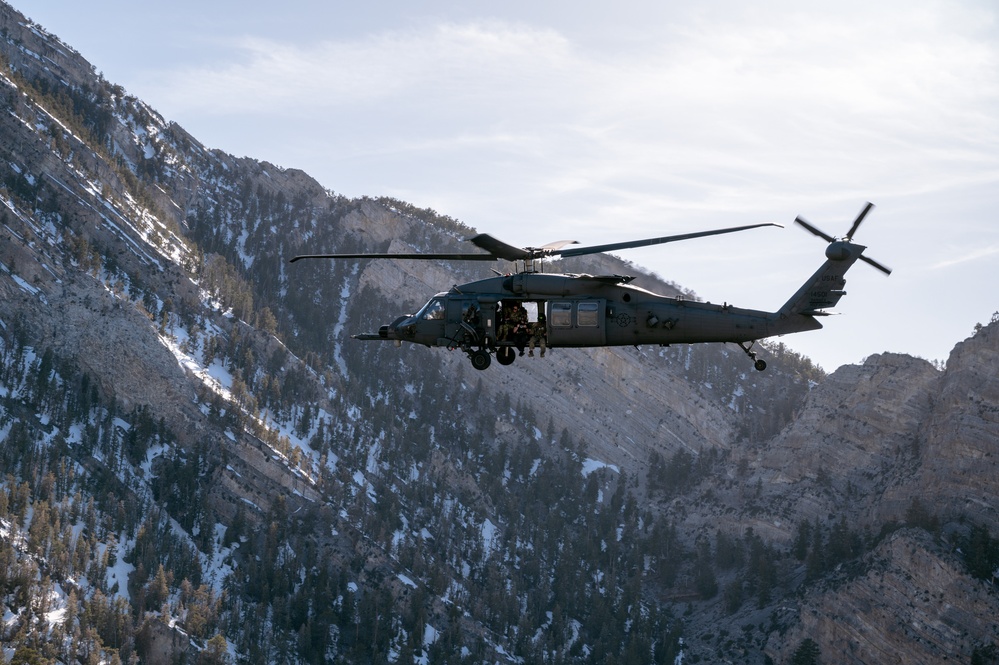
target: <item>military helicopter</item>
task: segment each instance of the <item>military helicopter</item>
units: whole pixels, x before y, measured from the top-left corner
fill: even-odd
[[[797,216],[795,222],[828,242],[825,261],[776,313],[694,301],[680,296],[659,295],[630,284],[634,277],[623,275],[552,274],[543,272],[543,260],[554,257],[572,257],[654,245],[742,231],[780,224],[764,223],[578,248],[575,241],[559,241],[539,247],[518,248],[482,233],[467,240],[486,253],[382,253],[298,255],[290,260],[327,259],[353,260],[370,259],[513,261],[516,271],[460,285],[433,296],[417,313],[400,316],[374,333],[353,334],[354,339],[405,342],[464,351],[478,371],[490,367],[493,354],[501,365],[509,365],[535,341],[543,353],[551,348],[688,344],[717,342],[737,344],[762,372],[768,365],[751,349],[757,339],[823,328],[819,319],[845,295],[845,273],[859,259],[888,275],[892,270],[862,254],[867,247],[853,243],[853,236],[874,205],[867,202],[844,237],[835,239]]]

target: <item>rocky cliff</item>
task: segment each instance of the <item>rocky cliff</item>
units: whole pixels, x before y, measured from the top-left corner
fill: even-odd
[[[968,573],[969,527],[980,524],[995,532],[997,503],[994,458],[999,450],[999,426],[994,409],[999,324],[993,323],[957,346],[943,371],[920,359],[893,354],[874,355],[861,366],[841,367],[812,391],[794,421],[774,439],[753,447],[738,483],[714,485],[709,499],[686,519],[695,533],[724,528],[734,535],[750,529],[777,547],[800,551],[801,568],[786,572],[803,576],[801,600],[788,598],[769,615],[774,627],[765,650],[776,662],[789,662],[805,639],[814,641],[826,663],[967,661],[971,654],[990,654],[999,637],[995,572],[974,580]],[[822,577],[812,574],[824,563],[835,567]],[[922,527],[894,531],[903,524]],[[729,617],[720,622],[745,620]]]
[[[793,625],[787,632],[771,634],[768,646],[778,663],[790,660],[797,645],[808,637],[820,645],[824,661],[843,663],[915,663],[968,662],[975,649],[999,642],[999,627],[994,618],[999,608],[995,592],[986,582],[969,578],[958,556],[932,539],[924,531],[908,529],[893,533],[865,558],[859,570],[842,570],[818,587],[809,591],[800,601],[787,604],[780,611],[781,619]]]

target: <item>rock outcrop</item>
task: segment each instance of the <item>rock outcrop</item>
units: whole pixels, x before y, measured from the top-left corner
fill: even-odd
[[[772,634],[767,648],[777,662],[789,662],[794,652],[805,639],[811,639],[819,645],[822,662],[846,664],[879,663],[929,664],[953,661],[969,663],[969,655],[982,645],[999,644],[999,598],[986,582],[970,579],[956,555],[932,540],[924,531],[909,529],[893,533],[860,563],[861,570],[844,571],[808,594],[800,601],[780,608],[781,621],[793,622],[793,627],[785,632]]]

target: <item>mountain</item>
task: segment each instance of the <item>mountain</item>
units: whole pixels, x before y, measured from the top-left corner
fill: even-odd
[[[84,57],[6,4],[0,4],[0,223],[0,596],[4,657],[15,662],[127,661],[156,662],[717,662],[989,662],[997,658],[996,495],[999,323],[992,322],[958,345],[944,368],[907,356],[884,354],[828,375],[777,343],[763,348],[769,371],[756,373],[739,349],[722,346],[565,350],[478,372],[458,353],[350,340],[420,306],[435,292],[486,275],[481,265],[405,262],[287,263],[293,255],[323,251],[460,251],[473,230],[447,215],[386,198],[347,199],[302,172],[214,151],[96,72]],[[563,271],[637,275],[635,283],[656,292],[694,294],[610,255],[564,260]]]

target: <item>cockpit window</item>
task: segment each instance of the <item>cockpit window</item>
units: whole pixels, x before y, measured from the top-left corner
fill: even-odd
[[[445,316],[445,308],[442,300],[435,298],[428,302],[421,312],[419,318],[426,320],[442,320]]]

